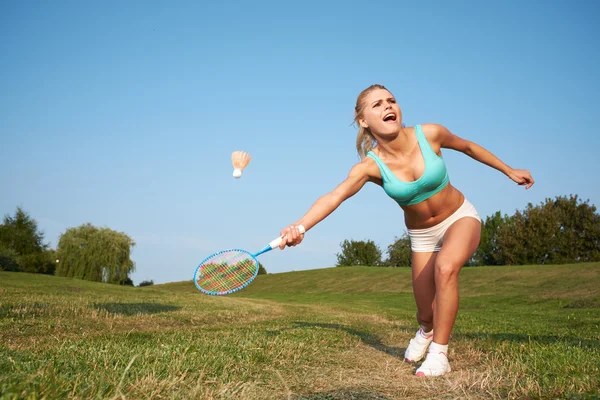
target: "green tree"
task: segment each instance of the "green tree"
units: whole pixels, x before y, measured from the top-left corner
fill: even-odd
[[[412,255],[410,239],[408,235],[405,233],[399,238],[395,238],[395,242],[388,246],[387,251],[388,256],[384,263],[384,265],[391,267],[410,267],[412,264]]]
[[[52,275],[55,273],[56,263],[56,252],[52,249],[44,250],[46,251],[26,254],[19,257],[20,263],[20,269],[22,272],[39,273]]]
[[[134,286],[133,280],[128,276],[118,282],[119,285],[130,286]]]
[[[38,229],[37,222],[26,212],[21,207],[17,207],[14,216],[5,215],[3,222],[0,226],[0,247],[3,248],[4,262],[10,270],[27,272],[53,274],[55,265],[54,258],[54,251],[48,248],[48,244],[44,243],[44,234]],[[8,262],[8,253],[12,253],[11,259],[12,263]],[[13,266],[16,261],[17,267]]]
[[[259,266],[258,275],[268,274],[267,273],[267,272],[263,265],[259,261]]]
[[[554,199],[547,199],[539,205],[533,206],[530,202],[524,211],[517,211],[513,217],[499,228],[497,235],[497,258],[501,264],[511,265],[518,264],[556,264],[578,262],[600,261],[600,215],[596,213],[596,207],[580,200],[577,195],[559,196]]]
[[[337,260],[336,266],[381,266],[382,264],[381,258],[382,253],[378,246],[371,240],[363,241],[345,240],[340,244],[342,251],[336,254]]]
[[[144,280],[138,284],[138,287],[150,286],[154,285],[154,284],[153,280]]]
[[[47,248],[47,245],[43,243],[43,233],[38,230],[37,222],[32,218],[21,207],[17,207],[14,217],[7,214],[4,217],[3,223],[0,227],[0,243],[5,247],[13,250],[21,255],[41,252]]]
[[[14,250],[4,247],[0,245],[0,271],[9,271],[16,272],[20,271],[19,262],[19,256]]]
[[[57,251],[58,265],[56,271],[56,275],[87,280],[129,285],[133,284],[129,278],[129,274],[135,270],[135,264],[130,258],[131,249],[136,244],[129,236],[121,232],[117,232],[108,228],[98,228],[88,223],[75,228],[70,228],[60,237]]]
[[[503,217],[499,211],[494,214],[485,218],[482,222],[480,243],[475,253],[467,265],[474,265],[478,266],[489,265],[500,265],[502,261],[498,258],[497,247],[497,237],[500,227],[506,224],[509,224],[511,217],[505,215]]]

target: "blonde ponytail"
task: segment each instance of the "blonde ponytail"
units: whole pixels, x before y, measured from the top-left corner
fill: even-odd
[[[354,122],[358,127],[358,132],[356,142],[356,149],[361,159],[363,159],[366,155],[377,144],[374,137],[368,128],[365,128],[360,125],[359,120],[362,116],[365,107],[364,100],[367,95],[373,90],[378,89],[388,90],[383,85],[375,84],[365,89],[358,95],[355,108],[355,115]]]
[[[369,129],[361,127],[358,123],[358,132],[356,142],[356,148],[359,156],[362,160],[370,150],[371,151],[374,146],[376,142],[374,138]]]

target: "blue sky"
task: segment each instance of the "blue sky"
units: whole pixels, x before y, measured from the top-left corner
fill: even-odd
[[[242,247],[254,252],[278,235],[280,229],[302,216],[317,198],[336,187],[357,160],[352,110],[359,91],[376,82],[386,85],[398,99],[407,125],[430,122],[443,124],[457,135],[484,145],[512,167],[529,169],[537,183],[527,192],[500,173],[450,149],[444,152],[452,183],[462,191],[484,217],[498,211],[508,214],[559,195],[576,194],[600,207],[598,140],[599,79],[600,6],[594,1],[508,1],[488,3],[481,1],[368,2],[332,1],[273,2],[127,1],[80,2],[76,1],[34,2],[2,1],[0,9],[0,213],[12,214],[19,205],[35,219],[53,248],[65,230],[88,222],[126,233],[136,241],[134,283],[151,278],[157,283],[190,280],[199,261],[221,248]],[[343,239],[374,240],[383,250],[405,231],[402,210],[377,186],[369,184],[311,231],[299,247],[264,254],[260,259],[270,273],[333,266]],[[230,153],[237,149],[249,152],[253,158],[241,179],[233,179]]]

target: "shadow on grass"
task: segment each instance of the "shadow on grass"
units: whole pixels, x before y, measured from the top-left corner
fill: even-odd
[[[25,302],[21,304],[6,304],[0,305],[0,318],[19,318],[38,317],[43,315],[47,315],[50,311],[50,305],[47,303],[38,302],[30,303]]]
[[[83,290],[82,288],[70,286],[62,286],[61,289],[72,292],[82,292]]]
[[[389,398],[380,394],[362,389],[355,389],[350,388],[329,392],[315,393],[304,395],[295,395],[291,396],[291,399],[296,400],[389,400]]]
[[[323,328],[340,330],[352,335],[356,336],[364,343],[375,349],[383,352],[397,358],[403,359],[404,353],[406,349],[398,347],[388,346],[382,343],[379,337],[370,333],[357,330],[344,325],[328,323],[317,323],[305,322],[299,321],[301,322],[292,322],[293,327],[271,331],[267,331],[267,335],[279,335],[282,331],[303,328]],[[352,397],[322,397],[323,399],[352,398]],[[315,397],[315,399],[321,399],[321,397]],[[358,399],[363,397],[354,397]]]
[[[509,333],[461,333],[459,334],[453,334],[453,337],[457,339],[472,339],[480,341],[491,340],[497,342],[528,343],[534,343],[546,345],[552,344],[563,343],[570,347],[576,347],[600,349],[600,343],[596,340],[586,339],[570,336],[544,335],[533,335]]]
[[[132,316],[135,315],[141,315],[156,314],[164,312],[170,312],[179,310],[183,307],[179,306],[168,305],[156,303],[95,303],[90,306],[98,310],[103,310],[113,314]]]
[[[600,302],[596,299],[579,299],[581,300],[576,300],[562,307],[565,309],[595,309],[600,308]]]
[[[534,335],[515,333],[494,333],[472,332],[452,333],[451,340],[469,340],[518,343],[525,343],[550,344],[563,343],[572,347],[578,347],[600,349],[600,342],[593,339],[585,339],[578,337],[570,336],[548,335]],[[400,329],[410,330],[414,328],[409,326],[399,326]]]

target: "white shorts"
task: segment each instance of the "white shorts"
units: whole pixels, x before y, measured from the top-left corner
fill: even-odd
[[[408,233],[411,243],[411,250],[414,252],[439,252],[442,246],[444,236],[448,228],[456,221],[464,217],[471,217],[476,219],[481,222],[481,220],[474,206],[469,201],[465,199],[464,203],[451,215],[443,221],[433,227],[422,229],[408,229]]]

